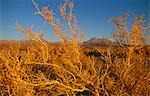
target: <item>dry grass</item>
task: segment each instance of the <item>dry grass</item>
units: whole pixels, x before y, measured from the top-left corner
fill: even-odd
[[[73,8],[73,3],[66,0],[60,7],[60,13],[63,19],[71,32],[71,37],[64,33],[60,23],[56,19],[53,14],[53,11],[47,7],[39,8],[37,3],[32,0],[34,5],[37,10],[37,14],[41,15],[46,21],[49,24],[55,29],[55,34],[58,39],[59,43],[55,46],[52,44],[47,42],[42,38],[41,34],[34,32],[32,28],[23,28],[18,22],[17,25],[18,29],[26,34],[29,38],[35,42],[35,44],[23,48],[19,42],[12,47],[2,48],[0,50],[0,95],[3,96],[56,96],[79,96],[83,95],[88,96],[148,96],[150,93],[150,63],[150,54],[149,47],[146,47],[143,38],[145,38],[142,33],[143,33],[145,28],[142,25],[143,19],[142,17],[138,18],[136,17],[133,21],[132,31],[129,31],[126,25],[124,25],[128,23],[123,21],[129,16],[123,16],[116,18],[118,19],[113,18],[112,21],[118,26],[114,33],[114,37],[118,44],[118,46],[108,46],[107,48],[97,47],[90,49],[84,47],[81,40],[82,34],[79,33],[79,30],[76,17],[72,12]],[[97,52],[101,55],[97,57],[91,56],[86,56],[85,52],[91,52],[92,49]],[[128,44],[130,46],[125,46],[124,44]]]

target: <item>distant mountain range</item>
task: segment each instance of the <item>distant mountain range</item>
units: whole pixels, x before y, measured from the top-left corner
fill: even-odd
[[[87,41],[83,42],[83,47],[84,45],[87,46],[108,46],[114,43],[112,40],[104,38],[95,38],[95,37]],[[32,40],[19,40],[21,41],[17,40],[0,40],[0,46],[6,46],[4,47],[8,46],[12,46],[15,45],[18,41],[23,45],[21,46],[26,46],[35,44],[36,42]],[[54,44],[56,44],[55,42]]]
[[[89,46],[93,45],[91,46],[109,46],[115,43],[111,40],[106,38],[95,38],[95,37],[87,41],[83,42],[83,45]]]
[[[106,38],[97,38],[95,37],[91,39],[84,42],[83,43],[82,45],[85,46],[105,46],[116,45],[118,44],[110,39]],[[30,40],[0,40],[0,47],[6,47],[15,46],[17,43],[18,42],[22,44],[20,45],[25,47],[28,46],[36,44],[35,45],[38,43],[36,41]],[[46,41],[44,42],[49,43],[53,45],[58,45],[58,42],[50,42]],[[146,46],[150,46],[150,45],[146,45]]]
[[[11,47],[16,46],[17,43],[20,43],[22,47],[23,45],[24,47],[29,46],[34,44],[36,43],[32,40],[0,40],[0,47],[9,47],[13,46]]]

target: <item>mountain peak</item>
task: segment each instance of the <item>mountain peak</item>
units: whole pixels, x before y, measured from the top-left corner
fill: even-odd
[[[109,46],[113,44],[113,41],[111,39],[105,38],[100,38],[94,37],[89,40],[84,42],[84,45],[88,45],[97,46]]]

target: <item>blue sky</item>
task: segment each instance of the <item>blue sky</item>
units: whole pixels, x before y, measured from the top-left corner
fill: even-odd
[[[74,12],[77,16],[79,25],[82,31],[84,31],[86,40],[91,38],[94,37],[100,37],[98,38],[105,37],[111,37],[111,32],[113,31],[114,25],[114,24],[109,22],[112,16],[117,17],[124,14],[124,13],[129,12],[130,14],[141,15],[145,15],[146,19],[150,21],[150,0],[73,0],[75,5]],[[34,30],[37,31],[43,31],[44,33],[44,37],[51,40],[56,41],[55,37],[53,33],[53,28],[52,28],[44,22],[43,18],[39,16],[34,14],[36,11],[31,1],[32,0],[0,0],[0,39],[16,40],[20,39],[19,40],[24,38],[24,35],[20,32],[16,30],[16,20],[17,20],[25,27],[29,27],[32,25],[34,26]],[[53,9],[56,15],[59,16],[58,13],[59,13],[58,6],[62,0],[36,0],[34,1],[38,1],[40,6],[48,6]]]

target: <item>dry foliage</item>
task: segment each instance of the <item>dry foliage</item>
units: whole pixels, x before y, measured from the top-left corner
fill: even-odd
[[[4,48],[0,48],[0,95],[3,96],[79,96],[83,95],[88,96],[148,96],[150,93],[150,69],[149,65],[150,61],[150,53],[149,48],[144,46],[143,36],[144,28],[141,23],[144,21],[143,17],[135,17],[132,25],[132,29],[133,30],[129,31],[127,25],[128,23],[126,18],[129,17],[126,15],[111,19],[117,26],[113,36],[119,45],[117,46],[109,46],[106,48],[93,48],[101,55],[98,57],[90,56],[86,56],[85,51],[86,51],[82,44],[80,31],[77,25],[77,19],[73,11],[74,4],[68,0],[67,0],[62,4],[60,6],[60,13],[62,18],[66,23],[72,35],[70,37],[64,32],[60,23],[54,15],[53,10],[46,7],[39,8],[38,4],[33,0],[32,1],[34,5],[37,10],[37,14],[43,17],[46,22],[52,26],[55,30],[55,34],[59,41],[57,45],[54,45],[44,40],[41,35],[36,32],[34,32],[32,28],[24,28],[17,22],[17,27],[20,31],[25,33],[30,39],[30,40],[34,41],[34,45],[22,48],[19,41],[14,47]],[[129,46],[123,45],[128,44]],[[120,45],[123,47],[118,46]]]

